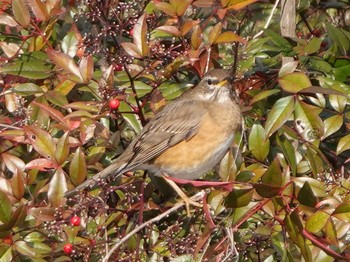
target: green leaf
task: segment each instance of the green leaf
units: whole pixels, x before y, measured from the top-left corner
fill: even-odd
[[[309,55],[315,53],[319,51],[321,46],[322,40],[323,39],[319,38],[313,37],[315,38],[311,38],[311,39],[305,47],[304,49],[305,55]]]
[[[30,233],[24,237],[24,240],[27,242],[43,242],[47,239],[46,238],[42,233],[38,232],[32,232]]]
[[[348,78],[350,75],[350,65],[346,65],[346,66],[339,67],[337,68],[333,68],[333,74],[336,80],[343,82],[345,82]]]
[[[172,36],[176,36],[177,37],[181,36],[181,33],[177,27],[173,26],[160,26],[155,29],[158,30],[159,30],[164,32]]]
[[[59,111],[51,107],[47,104],[40,103],[36,101],[34,101],[33,100],[32,105],[38,106],[41,109],[51,117],[61,124],[67,131],[69,128],[69,123],[65,118],[63,114]]]
[[[326,164],[324,160],[320,158],[320,157],[314,149],[310,147],[308,147],[306,151],[306,155],[308,160],[308,163],[310,166],[313,174],[316,176],[321,173],[325,171],[326,167],[325,166]]]
[[[222,180],[223,181],[234,181],[236,180],[237,168],[235,161],[236,160],[231,150],[229,150],[225,155],[221,161],[219,165],[219,171],[220,177]]]
[[[55,155],[56,145],[53,139],[49,133],[39,128],[31,126],[25,126],[23,128],[31,144],[38,153],[46,158],[50,160],[55,161]]]
[[[44,93],[43,89],[37,85],[32,83],[25,83],[21,84],[16,84],[11,90],[15,93],[22,96],[27,96],[31,95],[40,94]]]
[[[279,195],[280,191],[281,191],[282,187],[269,185],[261,183],[256,183],[258,184],[254,184],[253,186],[256,191],[261,197],[268,198],[272,198],[278,195]]]
[[[64,108],[68,108],[78,110],[86,111],[96,113],[100,112],[101,108],[101,103],[96,102],[92,101],[79,101],[75,102],[68,104],[65,105]]]
[[[282,184],[282,172],[280,162],[278,157],[276,157],[270,165],[262,177],[262,181],[265,185],[266,184],[274,186],[281,186]]]
[[[268,138],[266,138],[266,136],[264,128],[259,124],[254,124],[251,129],[251,130],[248,141],[249,150],[250,150],[255,158],[260,161],[264,161],[268,155],[270,147],[270,142]]]
[[[337,146],[336,153],[338,155],[345,151],[350,149],[350,134],[349,134],[345,136],[340,139]]]
[[[67,158],[69,154],[70,149],[69,144],[69,139],[68,132],[65,132],[62,137],[58,140],[56,149],[55,154],[55,156],[59,165],[62,165]]]
[[[277,142],[282,149],[283,153],[287,160],[292,172],[292,175],[295,176],[297,172],[297,165],[296,154],[296,150],[293,146],[291,142],[286,138],[282,139],[284,138],[281,136],[277,136]]]
[[[282,65],[281,69],[279,70],[278,77],[281,78],[286,76],[287,75],[294,73],[294,72],[298,65],[298,61],[290,61],[292,62],[288,62]]]
[[[321,59],[310,58],[308,62],[308,66],[311,67],[309,68],[317,71],[325,72],[323,73],[331,73],[333,68],[332,67],[329,63]]]
[[[264,37],[266,38],[257,38],[253,39],[248,42],[246,47],[245,50],[247,53],[248,54],[254,55],[258,53],[262,50],[265,43],[271,39],[268,37]]]
[[[246,206],[251,202],[253,195],[254,191],[252,188],[248,188],[246,189],[232,189],[234,190],[230,192],[225,199],[225,206],[229,208],[237,208]]]
[[[20,59],[15,59],[11,62],[6,64],[1,67],[0,68],[0,73],[4,73],[23,77],[30,79],[44,79],[48,78],[52,75],[51,71],[51,67],[46,65],[43,61],[41,61],[34,59],[22,60],[22,56]]]
[[[333,211],[332,216],[334,216],[338,218],[339,220],[347,222],[350,222],[350,203],[342,203]]]
[[[308,182],[305,182],[302,188],[301,188],[297,197],[298,201],[302,204],[309,207],[315,207],[315,206],[317,203],[317,199],[313,192],[311,187]]]
[[[312,190],[313,194],[317,197],[325,197],[328,195],[326,191],[325,184],[313,178],[309,177],[297,177],[293,179],[293,180],[297,186],[301,188],[307,181]]]
[[[51,90],[45,93],[45,95],[46,99],[53,104],[58,106],[62,108],[63,108],[68,104],[68,100],[66,95],[65,95],[59,91],[53,90]],[[59,118],[61,119],[59,120],[64,122],[63,119]],[[50,111],[52,111],[51,109]],[[65,124],[66,126],[66,123]]]
[[[343,124],[343,116],[341,115],[335,115],[325,119],[324,124],[324,134],[322,138],[322,140],[327,137],[336,132],[340,129]]]
[[[32,258],[36,257],[36,253],[34,249],[28,245],[25,241],[20,240],[15,242],[14,245],[15,250],[16,250],[21,254],[25,256],[25,257]]]
[[[305,228],[306,230],[312,233],[318,233],[325,228],[326,224],[328,221],[330,217],[330,215],[323,211],[319,210],[309,216],[306,221]]]
[[[278,81],[282,88],[284,90],[291,93],[297,93],[301,90],[308,87],[312,86],[311,82],[307,76],[304,73],[300,72],[297,72],[293,73],[287,74],[279,78]]]
[[[150,93],[153,89],[152,87],[145,83],[141,81],[134,81],[134,84],[136,91],[138,97],[142,97]],[[126,83],[125,85],[122,85],[122,87],[129,87],[130,85],[130,83]],[[132,91],[130,88],[125,91],[128,93],[132,93]]]
[[[70,76],[70,80],[76,81],[80,83],[84,82],[83,76],[82,78],[79,68],[73,59],[65,53],[56,51],[52,49],[47,49],[47,53],[50,59],[55,65],[64,70],[67,75]]]
[[[73,58],[76,54],[76,52],[78,48],[78,44],[79,42],[75,33],[71,31],[72,32],[68,32],[68,34],[63,38],[62,45],[62,49],[64,53]]]
[[[6,224],[10,222],[12,218],[12,204],[10,200],[5,193],[1,190],[0,191],[0,221]]]
[[[273,89],[271,90],[266,90],[260,91],[257,95],[256,94],[253,98],[250,103],[251,104],[253,104],[259,101],[267,98],[273,95],[281,92],[281,91],[277,89]]]
[[[87,175],[87,167],[86,165],[84,152],[82,151],[80,147],[76,150],[76,151],[72,159],[69,170],[69,176],[71,179],[72,183],[76,186],[80,184],[86,179]]]
[[[279,34],[269,29],[265,29],[264,32],[267,36],[269,36],[272,41],[280,48],[282,52],[288,53],[292,51],[292,47],[290,43],[284,38]]]
[[[186,90],[190,87],[190,85],[186,83],[174,83],[170,84],[168,83],[164,83],[159,86],[158,89],[167,100],[171,100],[176,98],[180,96]]]
[[[319,82],[321,87],[332,89],[336,90],[342,93],[346,96],[350,93],[350,86],[343,83],[339,81],[326,77],[318,77],[317,79]]]
[[[347,104],[347,98],[346,96],[332,95],[333,94],[329,95],[329,101],[331,105],[337,112],[342,113],[344,110]]]
[[[327,30],[328,33],[334,43],[338,48],[339,51],[341,55],[347,55],[348,50],[349,52],[350,45],[349,40],[340,29],[337,28],[330,23],[325,23]]]
[[[322,109],[319,108],[305,103],[306,102],[300,101],[298,100],[295,104],[295,120],[297,124],[298,124],[300,128],[299,132],[303,137],[304,139],[308,141],[316,139],[322,137],[324,132],[324,128],[322,120],[319,115],[322,110]]]
[[[283,125],[291,116],[294,110],[295,104],[294,97],[292,96],[288,96],[280,99],[276,101],[276,102],[269,113],[265,124],[265,128],[266,136],[269,137]]]
[[[128,123],[135,131],[137,133],[138,133],[142,130],[142,126],[135,114],[129,113],[125,113],[121,115],[123,116],[123,117]],[[127,112],[132,112],[132,108],[126,103],[123,100],[120,104],[119,109],[120,111]]]
[[[47,195],[48,195],[48,199],[50,203],[53,207],[59,207],[64,204],[65,200],[63,197],[65,192],[68,190],[66,179],[64,172],[61,168],[58,168],[52,178],[49,184]]]

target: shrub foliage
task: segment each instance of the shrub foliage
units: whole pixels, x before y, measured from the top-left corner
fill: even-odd
[[[279,29],[280,7],[269,1],[243,0],[202,0],[138,1],[88,0],[63,2],[59,0],[7,0],[0,3],[0,176],[0,261],[65,261],[70,260],[103,261],[211,261],[220,259],[224,261],[318,261],[349,260],[350,196],[349,163],[350,136],[349,132],[350,58],[350,10],[345,1],[297,1],[296,37],[282,37]],[[190,218],[183,207],[162,181],[148,176],[141,171],[126,175],[116,181],[99,181],[97,187],[66,200],[64,193],[110,164],[160,108],[195,84],[207,70],[215,67],[233,67],[236,79],[234,87],[238,95],[244,118],[242,131],[236,135],[234,150],[227,154],[217,169],[202,178],[207,181],[228,181],[225,186],[196,182],[181,186],[188,196],[202,195],[203,208],[192,206]],[[282,64],[282,57],[293,57],[293,62]]]

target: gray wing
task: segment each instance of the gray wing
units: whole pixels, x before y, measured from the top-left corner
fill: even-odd
[[[118,175],[137,168],[138,166],[151,160],[163,153],[167,148],[171,147],[184,140],[188,140],[198,132],[202,118],[207,113],[207,109],[202,101],[185,101],[175,101],[167,106],[150,121],[122,154],[115,162],[91,178],[82,183],[73,190],[65,194],[65,196],[69,196],[85,187],[92,186],[98,181],[111,175],[117,176]]]
[[[207,110],[203,103],[199,101],[175,101],[154,117],[144,128],[122,155],[124,160],[129,159],[128,164],[123,169],[124,172],[135,168],[143,163],[147,162],[158,156],[168,148],[171,147],[184,140],[188,140],[197,133],[202,119],[207,112]]]

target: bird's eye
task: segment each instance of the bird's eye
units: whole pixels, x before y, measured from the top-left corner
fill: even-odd
[[[208,85],[212,85],[213,83],[212,79],[208,79],[207,81]]]

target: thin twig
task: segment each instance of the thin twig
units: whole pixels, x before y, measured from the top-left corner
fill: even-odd
[[[4,127],[5,128],[0,131],[2,131],[6,129],[9,129],[22,130],[22,128],[18,127],[12,125],[0,124],[0,127]]]
[[[186,204],[183,202],[177,204],[173,207],[161,214],[149,220],[138,226],[133,230],[130,232],[125,236],[118,242],[113,246],[103,259],[102,261],[104,262],[108,262],[108,260],[113,253],[124,243],[129,239],[135,234],[144,228],[150,225],[151,224],[159,221],[173,212],[184,206]],[[190,198],[190,199],[195,201],[200,199],[204,196],[204,191],[201,191],[196,194]]]
[[[276,0],[276,1],[267,20],[265,24],[264,29],[267,29],[268,28],[270,24],[274,13],[280,1],[281,0]],[[258,37],[262,34],[263,34],[264,30],[259,31],[256,35],[254,35],[252,39],[254,39]]]

